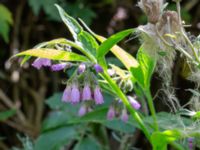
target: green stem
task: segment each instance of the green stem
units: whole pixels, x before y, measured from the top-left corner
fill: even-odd
[[[138,123],[140,125],[141,129],[144,133],[145,135],[148,139],[150,142],[150,134],[145,125],[143,121],[139,115],[131,106],[128,100],[127,99],[127,98],[118,86],[107,73],[103,72],[105,73],[102,73],[102,75],[104,78],[109,84],[113,89],[122,101],[131,114]]]
[[[179,150],[185,150],[184,147],[183,147],[179,144],[175,142],[171,142],[170,145],[176,149]]]
[[[158,122],[157,121],[155,108],[153,103],[153,99],[150,91],[149,89],[144,92],[146,93],[144,93],[147,99],[148,105],[152,116],[154,121],[155,129],[157,131],[159,131]]]

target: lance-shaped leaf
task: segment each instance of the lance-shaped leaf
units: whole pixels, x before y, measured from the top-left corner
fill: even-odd
[[[153,73],[156,63],[156,59],[154,58],[153,58],[146,53],[143,48],[143,45],[142,45],[139,50],[137,54],[137,59],[140,65],[138,67],[132,68],[131,67],[131,72],[133,76],[137,81],[142,88],[144,89],[148,89],[150,86],[151,77]]]
[[[72,52],[68,52],[63,50],[47,49],[46,48],[44,49],[32,49],[25,51],[22,52],[15,55],[16,56],[33,56],[37,57],[50,59],[53,60],[70,61],[82,61],[80,62],[84,61],[84,62],[89,60],[87,58],[83,56]]]
[[[72,17],[67,14],[59,5],[54,5],[56,6],[58,10],[62,20],[68,28],[73,36],[75,43],[82,47],[85,51],[93,55],[94,57],[96,54],[96,49],[98,48],[98,44],[94,38],[93,38],[91,34],[83,30],[83,29],[77,21]]]
[[[97,54],[97,58],[101,58],[105,56],[110,50],[110,49],[120,41],[130,34],[131,32],[132,34],[134,30],[132,29],[127,29],[129,30],[125,30],[115,34],[110,37],[102,43],[98,49]]]
[[[131,67],[136,68],[140,65],[139,64],[136,59],[120,47],[116,45],[114,46],[109,50],[124,64],[124,65],[129,71]],[[101,42],[103,42],[107,39],[104,37],[96,34],[94,36]]]

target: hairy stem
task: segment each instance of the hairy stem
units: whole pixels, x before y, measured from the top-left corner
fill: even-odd
[[[145,96],[146,96],[150,111],[154,121],[155,130],[158,131],[159,131],[158,122],[157,121],[155,108],[153,102],[153,98],[152,98],[150,90],[146,90],[145,92]]]

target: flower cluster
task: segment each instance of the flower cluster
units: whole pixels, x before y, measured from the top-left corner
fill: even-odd
[[[66,87],[63,93],[62,100],[64,102],[70,103],[72,104],[76,104],[80,102],[85,102],[89,101],[94,100],[94,101],[96,105],[103,104],[104,102],[103,96],[101,91],[99,87],[100,86],[96,86],[93,91],[92,91],[90,86],[88,84],[84,85],[84,87],[82,88],[75,84],[71,85],[70,85]]]
[[[103,68],[98,64],[91,64],[82,63],[78,64],[77,69],[75,74],[71,76],[63,93],[62,98],[62,102],[66,103],[70,103],[74,105],[80,103],[81,103],[81,106],[78,112],[78,115],[81,116],[85,115],[88,112],[92,111],[93,104],[94,105],[99,105],[104,103],[104,100],[103,95],[99,86],[95,75],[94,72],[98,74],[103,72]],[[115,100],[115,105],[111,105],[107,113],[107,120],[111,120],[115,117],[121,116],[120,117],[123,122],[127,122],[129,117],[128,112],[125,107],[120,100],[116,101]],[[70,63],[63,62],[56,64],[52,64],[51,60],[43,58],[37,58],[32,64],[32,66],[38,69],[42,68],[43,67],[50,67],[52,71],[59,71],[63,70],[72,66],[72,64]],[[133,108],[137,110],[140,109],[141,105],[132,97],[131,96],[127,96],[128,101],[129,100],[130,104]],[[123,83],[128,81],[129,80],[124,81],[120,80],[119,85],[120,88],[125,89],[125,84],[121,85]],[[117,73],[113,73],[113,71],[112,70],[111,75],[118,75]]]
[[[107,113],[107,119],[110,120],[114,119],[116,117],[120,116],[120,118],[123,122],[127,122],[128,120],[129,115],[128,114],[127,110],[124,105],[121,105],[122,101],[121,103],[121,100],[118,100],[118,101],[109,107],[109,109]],[[135,100],[136,99],[130,96],[127,96],[128,99],[130,104],[135,110],[139,110],[141,106],[139,102]]]

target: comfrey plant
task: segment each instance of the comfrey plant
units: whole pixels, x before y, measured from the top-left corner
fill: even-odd
[[[139,0],[138,5],[144,12],[147,15],[148,23],[135,29],[128,29],[115,34],[107,39],[94,33],[80,20],[82,27],[75,19],[70,16],[61,8],[57,4],[56,6],[64,23],[65,23],[74,38],[74,42],[63,38],[42,43],[29,50],[16,54],[15,57],[24,56],[22,64],[32,57],[37,57],[31,65],[39,70],[43,67],[47,67],[54,71],[67,71],[68,68],[72,67],[76,68],[74,72],[67,82],[61,100],[64,103],[71,103],[73,108],[76,103],[81,103],[80,110],[76,113],[81,117],[93,111],[96,105],[100,105],[104,104],[104,98],[102,90],[114,96],[115,98],[108,108],[106,119],[111,120],[116,117],[120,118],[124,123],[131,123],[142,131],[151,144],[154,150],[166,150],[169,144],[176,149],[194,149],[195,140],[199,138],[199,112],[198,108],[192,110],[188,110],[181,106],[174,93],[174,89],[171,83],[172,69],[177,52],[180,53],[180,57],[184,59],[190,70],[186,77],[196,83],[196,89],[199,90],[199,75],[198,75],[200,63],[199,55],[200,49],[199,38],[192,42],[188,37],[183,25],[180,13],[180,0],[175,0],[177,7],[177,11],[171,11],[165,10],[166,5],[163,0]],[[150,89],[151,76],[155,70],[163,79],[163,90],[166,102],[172,109],[173,114],[166,113],[156,114]],[[116,44],[123,39],[134,32],[139,35],[141,42],[141,46],[138,51],[136,59]],[[105,57],[110,50],[123,64],[126,69],[122,69],[112,64],[108,64]],[[192,97],[192,100],[199,104],[199,94],[195,89],[190,91],[198,93]],[[74,49],[80,51],[80,54],[74,52]],[[181,115],[188,115],[187,119]]]

